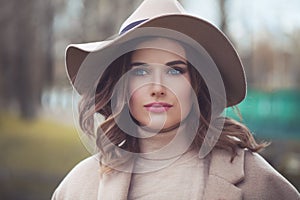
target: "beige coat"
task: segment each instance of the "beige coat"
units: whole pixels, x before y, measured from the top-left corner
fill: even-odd
[[[222,150],[213,150],[210,158],[209,173],[204,192],[204,200],[238,200],[242,199],[247,200],[299,200],[300,196],[296,189],[282,176],[269,165],[261,156],[256,153],[252,153],[247,150],[240,150],[237,156],[231,164],[230,159],[230,154]],[[127,199],[128,190],[130,183],[130,179],[131,175],[127,173],[117,173],[109,175],[103,175],[100,179],[99,167],[98,160],[94,157],[90,157],[80,163],[68,174],[55,191],[51,200],[123,200]]]

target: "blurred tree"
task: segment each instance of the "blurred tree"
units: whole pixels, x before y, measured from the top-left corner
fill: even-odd
[[[0,87],[1,97],[1,103],[2,109],[10,105],[14,102],[13,106],[15,110],[20,110],[21,116],[27,119],[34,118],[36,114],[40,102],[41,92],[44,87],[51,82],[53,73],[52,69],[52,24],[54,11],[51,0],[40,1],[36,0],[24,1],[13,0],[9,1],[0,1],[0,40],[3,47],[0,52],[0,61],[1,83]]]
[[[219,0],[220,17],[220,29],[226,34],[228,34],[227,31],[228,33],[227,28],[227,15],[226,6],[227,0]]]
[[[231,2],[228,0],[218,0],[217,2],[219,6],[220,22],[219,28],[221,29],[224,34],[228,37],[231,42],[231,43],[235,44],[234,43],[233,37],[232,37],[228,28],[228,24],[230,23],[228,18],[228,14],[229,10],[228,9],[228,4]]]
[[[272,47],[271,43],[265,40],[261,40],[256,42],[253,49],[253,59],[252,57],[253,64],[252,69],[253,67],[253,77],[255,77],[255,81],[252,85],[263,89],[270,89],[268,82],[270,74],[274,68],[275,62],[274,64],[275,55],[275,51],[274,47]]]
[[[15,45],[10,45],[8,41],[13,41],[14,28],[13,25],[16,21],[16,18],[10,16],[14,6],[13,1],[9,1],[5,2],[0,0],[0,43],[2,44],[2,48],[0,48],[0,92],[1,96],[0,97],[0,108],[4,108],[8,106],[8,102],[10,102],[12,94],[12,90],[11,81],[13,77],[13,69],[12,67],[14,59],[12,59],[16,48]]]
[[[300,69],[299,65],[300,61],[300,42],[299,44],[300,37],[300,33],[297,37],[297,34],[293,34],[287,37],[282,42],[278,44],[278,39],[274,38],[270,33],[261,33],[260,38],[253,40],[251,52],[243,57],[244,62],[250,87],[261,88],[259,89],[267,90],[290,89],[288,88],[299,89],[300,87]]]
[[[93,41],[94,40],[105,39],[110,36],[117,33],[119,28],[121,24],[138,5],[143,0],[121,0],[123,1],[115,0],[82,0],[84,7],[82,21],[81,20],[82,26],[82,39],[87,40]]]
[[[291,45],[290,51],[292,55],[291,64],[292,66],[290,72],[291,70],[291,74],[294,81],[294,83],[299,90],[300,86],[300,29],[296,29],[293,34],[289,36]]]

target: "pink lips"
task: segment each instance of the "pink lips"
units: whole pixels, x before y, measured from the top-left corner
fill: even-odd
[[[148,111],[156,113],[166,112],[168,110],[172,107],[172,105],[167,103],[161,102],[152,102],[154,103],[150,103],[143,106],[148,110]]]

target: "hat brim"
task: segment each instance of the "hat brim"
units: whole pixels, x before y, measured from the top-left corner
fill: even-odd
[[[74,85],[75,78],[81,65],[89,53],[97,52],[98,55],[103,50],[109,48],[131,34],[133,34],[138,28],[145,27],[155,27],[164,28],[176,31],[186,35],[196,41],[204,47],[215,63],[222,77],[225,87],[227,102],[227,107],[235,105],[241,102],[246,97],[246,82],[245,73],[239,57],[235,49],[227,37],[217,28],[210,23],[197,17],[185,14],[171,14],[160,16],[147,20],[113,39],[99,42],[80,44],[72,44],[67,47],[66,52],[66,68],[68,76],[72,84],[80,95],[83,93],[83,89],[79,88]]]

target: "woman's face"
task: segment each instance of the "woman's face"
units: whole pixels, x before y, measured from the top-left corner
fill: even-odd
[[[190,111],[191,110],[192,102],[191,98],[192,90],[190,83],[190,74],[188,69],[185,50],[180,44],[172,40],[160,38],[156,38],[142,43],[138,45],[137,50],[133,52],[131,59],[131,69],[129,72],[129,108],[132,116],[143,126],[156,130],[165,129],[176,125],[186,118]],[[160,47],[164,50],[158,48]]]

